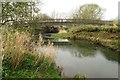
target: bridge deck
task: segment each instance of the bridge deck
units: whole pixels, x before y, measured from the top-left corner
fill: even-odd
[[[38,23],[54,23],[52,24],[57,23],[69,23],[82,24],[95,24],[108,25],[113,24],[113,21],[101,20],[90,20],[76,19],[39,19]]]

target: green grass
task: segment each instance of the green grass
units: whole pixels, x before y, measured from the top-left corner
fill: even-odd
[[[68,30],[68,32],[73,33],[84,31],[89,32],[94,32],[98,31],[96,32],[103,31],[104,31],[112,33],[118,33],[116,32],[120,31],[120,28],[114,28],[110,26],[102,26],[88,25],[79,25],[81,26],[76,26]]]
[[[103,45],[111,48],[112,49],[118,50],[119,48],[119,42],[116,41],[120,40],[120,38],[118,37],[120,29],[120,28],[114,28],[110,26],[103,26],[89,25],[79,25],[81,26],[76,26],[71,28],[67,30],[67,33],[63,33],[57,34],[52,35],[52,37],[57,38],[62,38],[77,39],[85,39],[90,40],[96,43],[99,43]]]
[[[64,39],[65,38],[69,38],[70,37],[69,33],[57,33],[59,34],[54,34],[50,37],[55,38],[60,38]]]
[[[44,68],[42,68],[37,72],[36,73],[36,68],[37,67],[33,66],[35,61],[35,56],[29,55],[28,54],[24,56],[21,66],[15,70],[12,70],[11,65],[8,59],[4,59],[2,64],[3,66],[3,72],[2,76],[5,78],[32,78],[47,77],[49,78],[54,77],[54,78],[57,77],[55,78],[59,77],[57,73],[57,71],[54,67],[53,65],[52,65],[46,68],[48,69],[44,70]],[[44,67],[44,65],[41,65],[41,67]]]

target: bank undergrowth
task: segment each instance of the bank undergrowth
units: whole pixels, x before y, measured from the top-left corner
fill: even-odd
[[[119,51],[119,49],[120,41],[119,43],[120,38],[117,36],[120,34],[119,31],[120,33],[120,28],[116,27],[108,26],[103,26],[89,25],[79,25],[81,26],[76,26],[71,28],[67,30],[67,33],[63,33],[59,34],[60,33],[52,35],[52,37],[57,38],[61,38],[76,39],[84,39],[89,40],[96,43],[109,48],[114,50]]]
[[[45,43],[44,42],[40,33],[38,38],[37,42],[34,42],[34,40],[32,38],[33,35],[28,32],[29,31],[19,30],[15,29],[10,27],[10,28],[3,27],[2,30],[2,49],[1,47],[2,55],[2,63],[3,69],[2,74],[3,78],[35,78],[52,77],[59,77],[57,73],[57,69],[55,67],[55,61],[56,53],[55,49],[53,45],[49,40],[47,45],[44,47],[41,46]]]

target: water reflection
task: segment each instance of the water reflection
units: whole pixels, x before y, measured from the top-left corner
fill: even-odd
[[[70,41],[70,43],[71,45],[64,44],[58,45],[57,50],[57,55],[56,64],[64,67],[65,69],[65,75],[70,76],[72,76],[76,74],[81,73],[85,75],[87,76],[85,77],[92,78],[117,78],[118,76],[118,54],[113,51],[99,46],[92,43],[88,41],[85,41],[82,40],[78,41]]]
[[[80,40],[82,41],[72,41],[72,45],[71,45],[77,53],[73,52],[72,54],[76,56],[76,57],[80,57],[77,55],[80,55],[84,57],[90,56],[88,57],[94,57],[96,55],[96,51],[99,50],[101,51],[103,56],[108,60],[114,61],[118,62],[118,53],[109,49],[105,48],[102,47],[94,44],[92,42],[86,41]]]
[[[111,51],[108,49],[99,48],[102,52],[104,56],[107,60],[118,62],[118,54],[120,53],[113,51]],[[119,63],[120,63],[120,62],[119,61]]]
[[[88,57],[86,56],[93,57],[94,57],[96,53],[95,54],[96,48],[96,46],[92,44],[88,43],[90,42],[84,41],[77,41],[73,42],[72,40],[72,45],[71,45],[77,52],[78,55],[78,52],[80,56],[81,55],[83,57]],[[76,53],[75,53],[72,53],[77,56],[75,57],[80,57],[76,55]]]

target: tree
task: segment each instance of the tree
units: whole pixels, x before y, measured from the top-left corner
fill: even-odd
[[[82,6],[72,15],[73,19],[86,19],[99,20],[102,18],[103,13],[103,9],[99,6],[96,4],[86,4]]]
[[[16,21],[27,20],[32,19],[34,13],[38,12],[39,11],[36,6],[37,3],[33,2],[3,2],[2,5],[2,22],[3,26],[6,22],[12,21]]]

